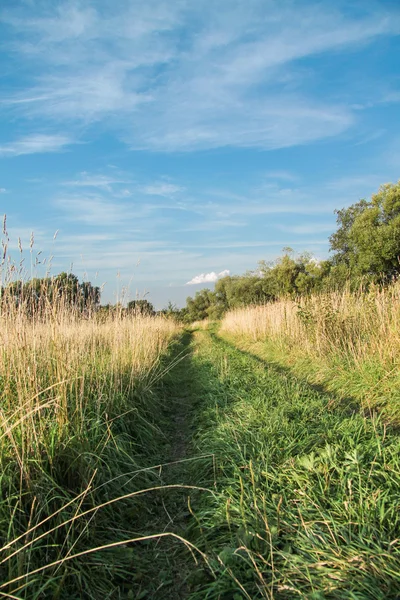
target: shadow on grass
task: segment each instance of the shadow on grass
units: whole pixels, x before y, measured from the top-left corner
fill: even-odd
[[[234,344],[219,336],[216,329],[212,328],[208,332],[214,342],[220,346],[237,352],[246,357],[255,361],[266,369],[270,369],[293,382],[298,382],[311,392],[323,398],[327,401],[327,408],[333,407],[341,410],[348,416],[360,413],[365,416],[376,417],[376,412],[365,409],[357,398],[348,395],[344,396],[340,395],[332,390],[328,390],[324,385],[311,383],[306,379],[294,374],[290,368],[273,361],[269,361],[249,351],[242,349]]]

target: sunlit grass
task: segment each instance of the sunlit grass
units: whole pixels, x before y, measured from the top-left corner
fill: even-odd
[[[399,437],[397,431],[388,427],[379,415],[365,415],[356,402],[351,405],[291,374],[290,370],[273,364],[251,353],[251,347],[241,351],[230,341],[198,331],[194,364],[199,398],[203,398],[201,414],[197,416],[197,448],[215,453],[216,474],[210,469],[203,474],[205,479],[215,477],[218,494],[203,499],[196,511],[196,542],[207,551],[208,557],[216,572],[216,579],[205,580],[192,598],[234,598],[288,600],[299,598],[316,600],[397,599],[400,586],[399,516],[400,488]]]
[[[121,545],[128,534],[121,529],[122,508],[114,506],[112,512],[103,509],[100,519],[97,508],[102,504],[107,508],[111,499],[121,497],[119,504],[125,508],[138,490],[147,488],[157,482],[155,472],[140,468],[151,456],[163,435],[157,415],[160,411],[159,400],[153,393],[153,387],[172,363],[163,359],[179,328],[173,321],[162,318],[119,315],[99,316],[96,310],[83,312],[69,305],[62,296],[40,307],[40,311],[27,310],[27,304],[3,294],[0,311],[0,466],[1,470],[0,531],[1,538],[0,555],[1,592],[27,598],[42,598],[45,591],[51,597],[64,597],[78,593],[85,595],[93,587],[95,597],[102,597],[111,574],[98,569],[95,561],[84,566],[83,558],[94,547],[110,544],[110,548]],[[56,568],[42,571],[41,566],[54,562]],[[124,492],[134,489],[130,493],[124,498]]]
[[[248,308],[229,312],[223,320],[221,331],[225,335],[233,335],[241,345],[251,342],[259,342],[258,347],[261,353],[268,353],[269,358],[290,366],[297,373],[324,384],[345,396],[350,394],[359,398],[367,409],[384,408],[388,418],[398,420],[400,416],[400,380],[399,376],[400,356],[400,284],[396,283],[385,289],[372,288],[369,292],[350,293],[346,292],[316,295],[295,300],[284,300],[264,306]]]

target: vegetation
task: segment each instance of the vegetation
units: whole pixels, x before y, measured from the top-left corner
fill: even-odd
[[[365,288],[372,284],[387,285],[400,274],[400,181],[396,184],[384,184],[370,201],[362,200],[351,206],[337,211],[337,231],[330,237],[330,245],[332,256],[331,260],[317,261],[308,252],[296,257],[292,249],[285,248],[282,256],[272,263],[261,261],[256,271],[247,273],[241,276],[225,277],[216,282],[214,292],[206,289],[197,292],[194,298],[188,298],[186,307],[182,312],[182,318],[187,322],[195,321],[207,318],[220,319],[226,311],[249,305],[261,305],[286,297],[294,298],[314,293],[340,290],[346,287],[356,291],[361,285]]]
[[[81,312],[85,312],[97,310],[100,304],[100,287],[94,286],[89,282],[84,282],[80,283],[78,277],[71,273],[63,272],[54,277],[32,278],[26,281],[22,279],[14,280],[10,278],[6,285],[1,289],[0,296],[6,304],[5,311],[7,307],[7,303],[11,300],[17,305],[21,306],[26,313],[34,314],[38,316],[46,313],[50,306],[62,302],[64,308],[70,308]]]
[[[143,470],[163,439],[159,414],[161,399],[155,393],[155,386],[172,359],[161,360],[177,331],[174,322],[160,318],[142,317],[109,318],[100,323],[95,312],[90,317],[70,308],[70,296],[57,295],[43,305],[39,313],[26,310],[26,303],[16,303],[13,294],[4,294],[1,306],[0,323],[2,350],[0,357],[0,483],[1,489],[0,512],[0,593],[11,598],[106,598],[114,590],[128,593],[134,583],[125,575],[133,559],[128,551],[122,559],[119,546],[129,538],[140,537],[137,518],[126,516],[135,510],[140,520],[140,501],[136,497],[138,491],[160,484],[156,472]],[[94,555],[87,553],[91,548],[116,543],[116,549]]]
[[[154,316],[155,314],[154,306],[146,299],[138,299],[136,300],[129,301],[127,305],[127,309],[128,313],[130,313],[142,316]]]
[[[385,418],[398,421],[400,417],[400,379],[399,375],[400,339],[400,284],[396,282],[383,289],[372,285],[367,293],[361,289],[357,292],[344,291],[302,297],[296,301],[287,299],[260,307],[250,307],[229,312],[225,315],[221,330],[227,334],[232,334],[240,345],[249,343],[255,348],[263,347],[267,341],[270,361],[277,361],[295,370],[298,375],[310,378],[316,383],[322,383],[342,396],[356,396],[367,410],[384,409]]]
[[[338,212],[338,230],[331,238],[332,260],[317,262],[308,254],[297,256],[289,249],[273,264],[260,263],[256,272],[218,280],[214,291],[201,290],[182,311],[172,304],[158,314],[147,299],[100,307],[100,289],[69,274],[25,280],[11,268],[1,289],[0,316],[0,597],[21,599],[136,599],[281,600],[397,600],[400,587],[400,457],[399,419],[400,294],[399,271],[400,184],[383,186],[377,195]],[[193,323],[185,331],[180,322]]]
[[[371,201],[362,200],[348,208],[337,211],[339,228],[336,233],[331,236],[331,248],[335,252],[333,264],[346,267],[352,275],[357,274],[366,275],[376,280],[393,278],[399,274],[400,266],[400,180],[396,185],[386,184],[381,187],[378,193],[372,196]]]
[[[196,509],[192,537],[207,554],[215,576],[205,574],[192,598],[348,599],[375,599],[398,598],[400,564],[398,507],[400,498],[399,465],[400,442],[397,430],[387,426],[382,418],[372,413],[365,414],[356,398],[343,399],[292,374],[287,367],[269,362],[267,349],[256,354],[251,347],[241,350],[225,337],[198,331],[193,359],[198,395],[202,400],[196,418],[198,424],[195,438],[198,452],[214,452],[215,464],[202,472],[205,482],[215,481],[217,493],[212,497],[203,495]]]

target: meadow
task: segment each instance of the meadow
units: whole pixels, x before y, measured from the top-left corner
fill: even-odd
[[[98,546],[124,540],[127,532],[118,530],[126,525],[117,508],[108,510],[108,502],[129,495],[118,504],[128,509],[130,495],[156,482],[141,469],[162,435],[157,419],[159,400],[152,391],[158,380],[170,366],[161,361],[177,331],[175,323],[161,318],[126,317],[116,314],[100,319],[94,314],[86,316],[66,305],[62,296],[37,313],[28,310],[25,305],[5,296],[2,300],[0,323],[1,353],[0,360],[1,420],[0,449],[1,474],[0,529],[1,540],[0,567],[1,578],[0,596],[32,598],[89,596],[105,598],[103,585],[109,588],[110,573],[100,568],[88,569],[90,559],[72,558]]]
[[[265,306],[251,307],[226,313],[221,331],[245,342],[251,340],[253,347],[265,347],[267,342],[269,358],[285,365],[314,383],[325,385],[327,389],[344,397],[355,396],[371,414],[376,410],[384,414],[386,419],[399,422],[400,416],[400,379],[399,375],[400,339],[400,283],[396,282],[386,287],[370,286],[367,291],[362,288],[354,292],[346,290],[300,297],[296,299],[284,299]]]
[[[80,311],[72,308],[60,297],[35,312],[12,299],[2,298],[0,375],[1,403],[0,597],[76,599],[175,598],[224,600],[255,599],[397,599],[400,591],[400,531],[399,346],[400,288],[397,283],[383,290],[326,293],[228,312],[221,322],[200,322],[184,328],[172,319],[119,312]]]

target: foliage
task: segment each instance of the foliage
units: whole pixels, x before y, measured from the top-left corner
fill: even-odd
[[[260,307],[248,307],[229,311],[222,320],[221,331],[234,335],[236,340],[250,339],[274,349],[279,361],[287,363],[298,374],[302,375],[302,369],[307,368],[307,378],[313,377],[315,383],[326,382],[328,388],[345,396],[349,393],[358,398],[368,411],[377,407],[388,421],[400,420],[400,406],[398,400],[400,396],[400,282],[396,281],[383,288],[377,285],[371,285],[368,291],[360,289],[356,292],[345,290],[304,296],[295,300],[288,298]],[[364,398],[366,387],[370,391]]]
[[[198,291],[194,298],[188,298],[186,320],[195,321],[208,318],[219,319],[226,311],[246,306],[262,305],[283,298],[296,298],[314,293],[348,288],[354,290],[362,286],[366,289],[373,283],[386,284],[400,274],[400,181],[396,184],[384,184],[370,201],[361,200],[350,206],[337,211],[337,230],[330,238],[331,260],[316,261],[310,253],[304,253],[296,256],[291,248],[284,248],[282,256],[273,262],[260,261],[257,270],[243,275],[225,277],[216,282],[214,292],[207,290]]]
[[[381,186],[377,194],[373,195],[370,201],[362,200],[348,208],[337,211],[338,230],[330,237],[331,248],[335,252],[333,262],[337,265],[344,265],[350,270],[350,277],[359,275],[368,276],[373,280],[385,280],[398,276],[400,268],[400,181],[396,184],[386,184]]]
[[[177,323],[184,323],[186,318],[187,312],[187,308],[179,308],[176,304],[169,300],[166,307],[157,313],[158,314],[163,316],[168,319],[171,319]]]
[[[64,288],[67,298],[60,297],[57,311],[49,301],[39,320],[26,313],[26,303],[16,303],[12,296],[4,296],[0,320],[3,346],[0,358],[0,539],[0,596],[25,599],[57,598],[61,599],[84,598],[128,597],[137,586],[132,575],[127,576],[136,562],[128,548],[119,548],[130,537],[138,537],[144,501],[133,497],[138,491],[159,483],[158,473],[144,469],[153,458],[164,438],[161,429],[162,398],[154,394],[155,385],[170,367],[172,359],[164,354],[177,330],[174,323],[162,318],[109,314],[99,321],[97,312],[85,316],[69,305],[77,287],[76,280],[69,277]],[[117,543],[116,548],[91,555],[89,550],[108,543]]]
[[[78,277],[71,273],[63,272],[53,277],[37,278],[33,278],[27,281],[19,280],[9,282],[1,291],[1,296],[4,302],[11,298],[17,305],[22,307],[26,312],[37,315],[45,313],[49,305],[65,308],[73,308],[81,312],[91,310],[95,310],[99,307],[101,291],[99,287],[93,285],[89,282],[85,282],[79,283]]]
[[[194,298],[188,297],[187,299],[185,321],[190,322],[199,321],[204,319],[209,316],[209,312],[215,304],[215,293],[207,289],[204,289],[199,291],[195,294]]]
[[[138,300],[133,300],[127,303],[127,312],[137,315],[146,316],[154,316],[155,314],[154,306],[146,299],[140,299]]]
[[[222,278],[216,282],[214,291],[206,289],[198,291],[193,298],[187,298],[185,321],[190,322],[206,319],[219,320],[228,310],[253,305],[261,305],[274,301],[283,296],[295,296],[312,292],[323,288],[324,280],[330,268],[330,263],[326,261],[316,262],[311,255],[306,253],[296,257],[291,249],[286,248],[284,255],[271,264],[261,260],[258,270],[241,276],[229,276]]]

